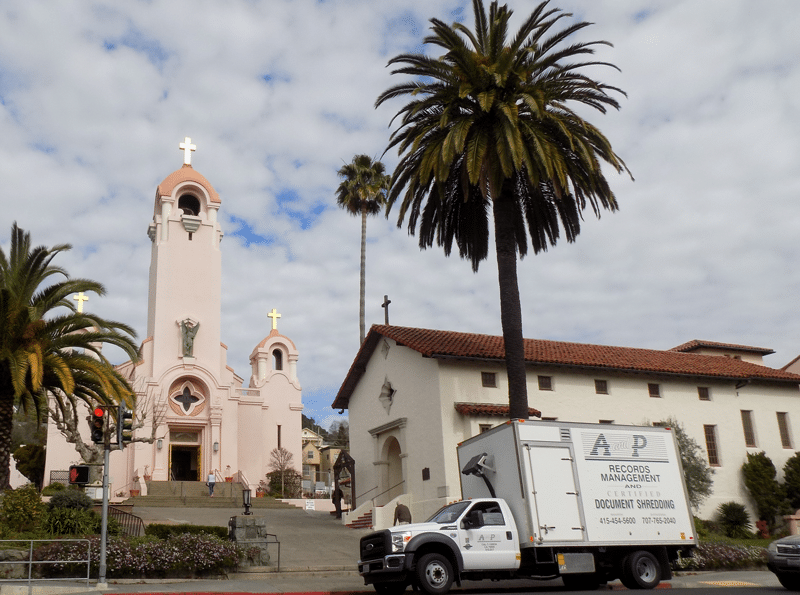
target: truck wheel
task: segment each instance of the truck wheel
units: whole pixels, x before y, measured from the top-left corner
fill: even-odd
[[[399,595],[405,591],[407,586],[405,582],[387,582],[385,583],[374,583],[374,587],[376,592],[380,595]]]
[[[454,580],[452,566],[446,557],[437,553],[430,553],[421,557],[417,563],[417,574],[419,585],[423,591],[431,595],[447,594]]]
[[[652,589],[659,584],[661,576],[661,570],[660,565],[655,557],[650,552],[644,551],[637,551],[628,555],[622,562],[621,575],[621,581],[626,588],[631,589]]]

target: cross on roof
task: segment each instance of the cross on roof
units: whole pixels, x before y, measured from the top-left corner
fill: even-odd
[[[80,292],[72,298],[78,302],[77,310],[79,314],[83,312],[83,302],[88,301],[89,297],[82,292]]]
[[[271,312],[269,312],[267,316],[271,318],[272,318],[272,329],[275,330],[277,329],[277,319],[281,317],[281,316],[277,311],[277,310],[273,308]]]
[[[179,148],[184,151],[184,165],[191,165],[191,152],[196,151],[196,145],[192,144],[190,137],[185,137],[184,142],[179,144]]]

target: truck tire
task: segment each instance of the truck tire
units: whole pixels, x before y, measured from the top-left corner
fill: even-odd
[[[376,592],[380,595],[399,595],[405,591],[407,586],[405,582],[386,582],[384,583],[374,583],[373,585]]]
[[[446,557],[438,553],[429,553],[421,557],[418,561],[416,566],[417,576],[420,588],[426,593],[430,595],[440,595],[448,592],[454,580],[452,565]]]
[[[650,552],[644,551],[635,551],[627,556],[622,562],[621,575],[620,579],[624,586],[630,589],[653,589],[659,584],[661,577],[661,568],[659,562]]]

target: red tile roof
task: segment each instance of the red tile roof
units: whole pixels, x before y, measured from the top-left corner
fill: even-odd
[[[530,339],[524,339],[526,363],[601,370],[737,380],[756,380],[800,384],[800,375],[732,358],[687,353],[671,350],[665,351]],[[370,357],[381,337],[386,337],[420,353],[424,357],[445,359],[449,358],[486,361],[503,361],[504,353],[502,336],[496,336],[384,325],[373,325],[361,347],[332,405],[336,409],[347,409],[352,392],[363,374]]]
[[[722,350],[737,351],[754,353],[762,355],[767,355],[775,353],[773,349],[758,347],[715,342],[709,341],[693,340],[673,348],[669,351],[685,352],[689,352],[704,348],[708,348]]]
[[[502,405],[486,403],[472,403],[458,402],[453,405],[457,411],[463,415],[480,416],[493,416],[509,418],[510,407],[507,405]],[[529,408],[529,417],[541,417],[541,412],[534,408]]]

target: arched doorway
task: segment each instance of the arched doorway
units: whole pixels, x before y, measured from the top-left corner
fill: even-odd
[[[401,447],[396,437],[390,435],[387,439],[384,445],[384,459],[387,463],[386,468],[385,485],[383,486],[384,497],[381,498],[385,503],[406,492],[406,488],[404,481],[401,454]]]

